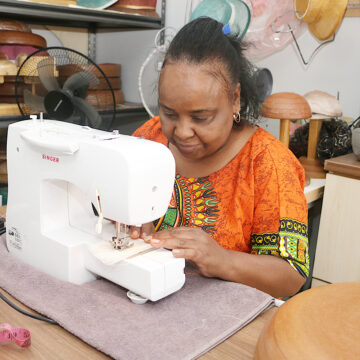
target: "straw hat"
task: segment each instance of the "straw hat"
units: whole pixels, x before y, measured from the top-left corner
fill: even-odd
[[[312,116],[311,119],[322,119],[341,116],[342,112],[341,104],[336,97],[325,92],[317,90],[315,90],[305,94],[304,97],[309,104],[312,112]]]
[[[297,16],[300,20],[302,16],[302,20],[308,24],[309,31],[318,39],[322,41],[326,40],[332,37],[336,31],[342,20],[346,10],[348,0],[296,0],[295,5],[295,10],[298,11]]]

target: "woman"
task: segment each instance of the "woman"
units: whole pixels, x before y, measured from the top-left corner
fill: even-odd
[[[164,61],[159,81],[159,96],[160,116],[151,119],[133,134],[167,145],[175,158],[177,171],[172,199],[166,215],[152,224],[143,225],[142,229],[132,228],[132,238],[142,237],[156,247],[171,249],[175,257],[182,257],[195,263],[203,275],[241,283],[257,288],[277,297],[293,295],[301,288],[308,274],[307,205],[304,195],[304,172],[298,161],[286,147],[265,131],[251,123],[250,119],[256,117],[260,106],[251,77],[252,67],[244,57],[239,43],[223,33],[221,24],[209,18],[199,18],[184,26],[175,37],[170,45]]]

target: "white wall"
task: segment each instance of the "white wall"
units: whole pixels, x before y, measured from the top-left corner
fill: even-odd
[[[360,18],[344,18],[344,19],[336,35],[334,42],[324,45],[315,56],[309,66],[304,66],[296,49],[294,44],[293,44],[263,60],[256,63],[261,67],[266,67],[270,69],[274,78],[273,92],[288,91],[295,92],[303,95],[307,92],[317,89],[327,92],[335,96],[339,93],[344,116],[357,117],[360,113],[360,93],[359,89],[360,71],[360,36],[358,36],[360,25]],[[309,58],[311,53],[320,43],[306,30],[302,37],[298,41],[299,45],[306,60]]]
[[[271,70],[274,81],[273,92],[286,91],[296,92],[302,95],[311,90],[318,89],[336,95],[339,90],[344,115],[355,118],[360,114],[359,88],[360,72],[360,38],[358,34],[360,26],[360,18],[344,18],[342,23],[337,33],[335,41],[324,46],[315,56],[309,66],[303,65],[294,45],[289,45],[285,49],[255,63],[261,67],[266,67]],[[109,30],[100,30],[97,35],[97,62],[120,62],[123,67],[122,75],[123,87],[127,101],[140,102],[137,81],[140,68],[149,53],[154,47],[153,43],[157,30],[135,30],[131,31]],[[166,13],[166,25],[179,29],[185,22],[187,9],[195,7],[199,0],[167,0]],[[298,40],[299,44],[306,60],[319,43],[307,30]],[[278,131],[278,122],[272,120],[268,123],[263,124],[276,136]],[[57,45],[56,39],[49,38],[51,45]],[[158,13],[160,14],[161,1],[158,0]]]

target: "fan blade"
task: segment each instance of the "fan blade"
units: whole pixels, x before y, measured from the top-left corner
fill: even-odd
[[[102,120],[100,116],[96,110],[87,102],[81,98],[79,97],[74,96],[72,99],[77,109],[84,113],[86,116],[91,128],[97,128],[101,125]]]
[[[99,80],[95,75],[90,72],[84,71],[80,71],[70,76],[65,82],[63,88],[69,90],[73,92],[75,90],[89,85],[90,84],[98,84]]]
[[[54,74],[55,70],[55,59],[52,57],[48,57],[38,62],[37,68],[39,76],[39,77],[43,85],[49,92],[51,91],[58,90],[59,86]]]
[[[25,105],[33,110],[41,112],[46,112],[44,104],[44,98],[42,97],[31,93],[29,90],[25,89],[24,92],[24,101]]]

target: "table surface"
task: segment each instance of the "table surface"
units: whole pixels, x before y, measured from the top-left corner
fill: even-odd
[[[110,357],[98,351],[78,338],[59,326],[50,324],[24,316],[9,306],[4,301],[0,300],[0,323],[8,323],[13,327],[20,327],[28,329],[31,334],[31,347],[22,349],[14,343],[5,344],[0,346],[0,359],[13,360],[65,360],[69,359],[84,360],[100,360],[111,359]],[[261,331],[266,323],[278,309],[274,307],[262,314],[242,329],[204,355],[199,358],[202,360],[212,360],[219,359],[224,360],[253,359],[256,343]],[[0,288],[1,293],[18,306],[32,313],[36,313],[19,302]]]
[[[343,155],[338,157],[325,160],[325,164],[324,168],[329,171],[333,173],[341,175],[355,178],[360,179],[360,161],[356,159],[354,152],[349,154]]]
[[[9,306],[4,301],[0,300],[0,323],[8,323],[13,327],[22,327],[30,330],[32,343],[30,347],[23,349],[12,343],[0,346],[0,359],[13,360],[63,360],[67,359],[86,360],[90,359],[95,360],[103,360],[111,358],[95,349],[67,331],[59,326],[53,325],[24,316]],[[276,312],[277,308],[273,307],[260,315],[249,324],[205,354],[199,358],[202,360],[214,360],[219,359],[224,360],[253,359],[256,344],[261,331],[269,320]],[[308,203],[316,200],[322,197],[325,181],[324,179],[311,179],[311,183],[305,188],[305,193]],[[0,289],[2,293],[18,306],[32,313],[36,313],[12,297],[11,295]],[[5,216],[6,207],[0,207],[0,216]]]

